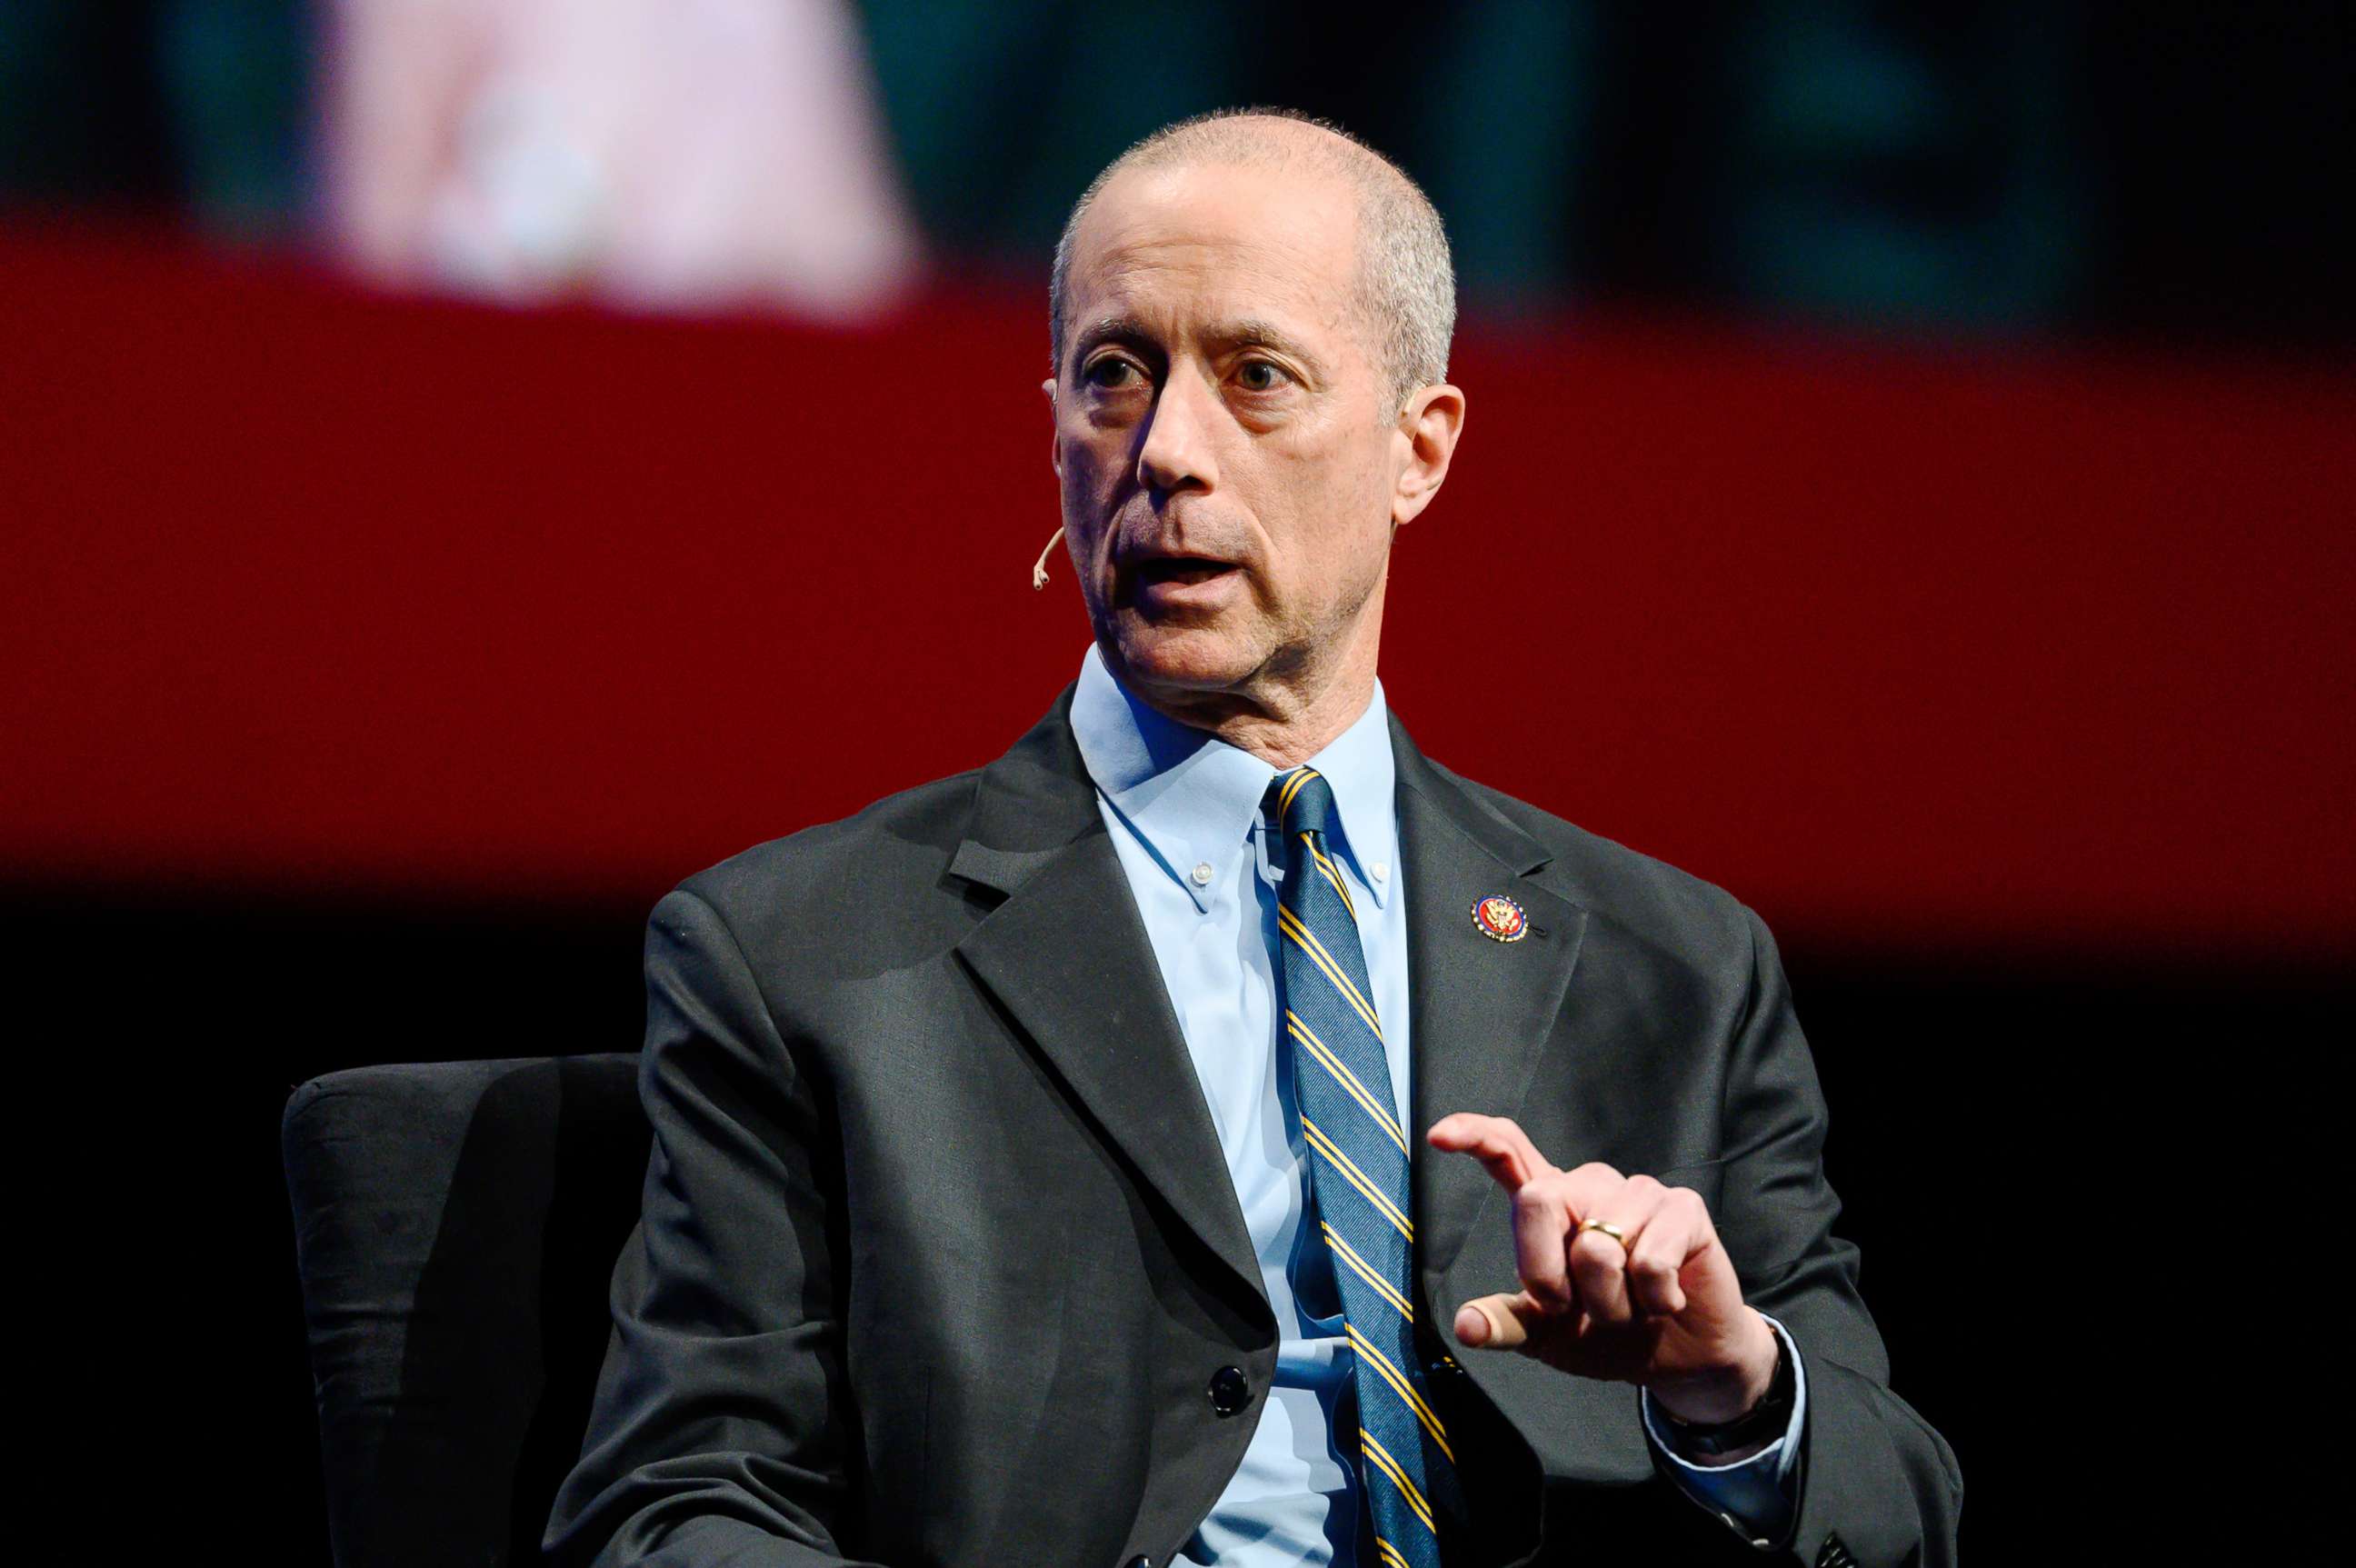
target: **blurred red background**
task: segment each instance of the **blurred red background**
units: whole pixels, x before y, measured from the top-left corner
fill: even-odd
[[[9,370],[0,380],[0,496],[8,541],[0,586],[0,873],[20,884],[639,902],[719,855],[996,755],[1076,670],[1087,635],[1066,566],[1035,596],[1026,569],[1054,523],[1038,290],[944,294],[867,332],[484,308],[369,295],[301,268],[81,230],[0,235]],[[1440,760],[1730,886],[1812,950],[2040,956],[2169,952],[2330,962],[2356,954],[2356,834],[2351,829],[2356,378],[2332,368],[2053,349],[1918,349],[1733,328],[1561,318],[1480,328],[1459,345],[1469,429],[1447,497],[1401,540],[1384,672],[1395,707]]]

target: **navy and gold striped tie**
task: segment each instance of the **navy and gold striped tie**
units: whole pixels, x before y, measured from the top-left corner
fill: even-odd
[[[1327,847],[1336,814],[1331,785],[1305,765],[1276,778],[1265,801],[1284,849],[1279,918],[1284,1031],[1292,1049],[1296,1092],[1308,1160],[1313,1213],[1333,1263],[1355,1365],[1361,1481],[1381,1568],[1439,1568],[1439,1518],[1454,1510],[1453,1461],[1445,1430],[1426,1398],[1415,1342],[1409,1140],[1394,1102],[1381,1026],[1367,976],[1352,898]]]

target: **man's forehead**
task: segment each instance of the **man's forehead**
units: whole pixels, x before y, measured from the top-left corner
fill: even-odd
[[[1102,316],[1150,314],[1183,295],[1192,306],[1237,321],[1337,322],[1347,310],[1355,272],[1356,196],[1347,184],[1322,171],[1288,166],[1193,165],[1124,170],[1106,186],[1077,228],[1072,273],[1071,326],[1079,330]]]

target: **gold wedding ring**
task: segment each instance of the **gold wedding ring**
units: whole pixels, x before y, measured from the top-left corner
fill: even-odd
[[[1617,1225],[1601,1220],[1588,1219],[1580,1222],[1577,1232],[1581,1234],[1590,1231],[1601,1232],[1620,1245],[1624,1254],[1629,1251],[1629,1242],[1624,1231]]]

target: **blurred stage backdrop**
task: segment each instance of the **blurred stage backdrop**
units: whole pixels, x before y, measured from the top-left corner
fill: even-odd
[[[255,1562],[325,1563],[316,1449],[274,1125],[290,1086],[361,1062],[634,1049],[639,922],[673,881],[728,853],[997,755],[1076,672],[1087,636],[1067,569],[1034,596],[1027,568],[1055,521],[1045,409],[1044,259],[1069,199],[1130,139],[1202,107],[1277,101],[1337,118],[1401,159],[1448,216],[1464,282],[1468,435],[1446,496],[1400,543],[1384,675],[1396,709],[1439,759],[1731,888],[1779,931],[1835,1113],[1829,1158],[1905,1392],[1956,1444],[1975,1555],[2280,1542],[2322,1480],[2322,1449],[2264,1412],[2327,1409],[2300,1315],[2345,1316],[2311,1281],[2339,1117],[2315,1081],[2340,1048],[2356,936],[2356,543],[2351,17],[2346,6],[1472,4],[1391,15],[1361,5],[609,0],[14,0],[0,15],[0,877],[36,1309],[75,1390],[54,1427],[144,1545],[225,1536]]]

